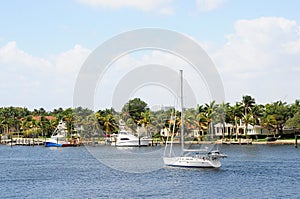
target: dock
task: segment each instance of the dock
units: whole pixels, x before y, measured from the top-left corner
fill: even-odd
[[[229,145],[233,144],[234,145],[248,145],[252,144],[252,139],[244,139],[240,138],[236,140],[234,139],[229,139],[221,140],[221,144],[225,144]]]
[[[44,140],[42,140],[38,138],[12,138],[14,139],[9,139],[1,140],[1,144],[15,146],[40,146],[44,145]]]

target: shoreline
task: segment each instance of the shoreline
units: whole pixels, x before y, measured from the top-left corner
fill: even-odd
[[[210,144],[229,145],[281,145],[296,145],[295,139],[285,140],[265,141],[254,141],[251,139],[241,139],[239,140],[217,140],[216,142],[208,141],[186,141],[185,144]],[[23,138],[19,138],[18,140],[17,138],[13,145],[21,145],[25,146],[40,145],[44,145],[44,143],[42,142],[46,141],[41,139]],[[84,140],[83,139],[82,144],[87,146],[92,145],[106,145],[108,144],[104,141],[100,140],[94,141],[88,140]],[[149,146],[164,146],[165,142],[157,140],[152,140],[149,142]],[[9,145],[10,147],[10,141],[12,140],[2,140],[0,144],[1,145]],[[174,141],[173,144],[180,144],[180,142],[178,141]]]
[[[230,144],[241,145],[252,145],[250,144],[259,145],[295,145],[295,140],[283,140],[267,141],[257,141],[249,140],[245,139],[245,140],[242,139],[241,141],[229,142],[231,141],[225,142],[221,140],[218,140],[217,143],[220,144],[225,144],[232,145]]]
[[[274,141],[270,141],[258,142],[253,141],[255,142],[252,142],[252,144],[260,144],[275,145],[293,145],[295,144],[295,140],[278,140]]]

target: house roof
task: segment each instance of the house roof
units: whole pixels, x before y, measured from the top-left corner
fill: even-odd
[[[46,120],[53,121],[51,120],[56,120],[57,118],[53,116],[44,116]],[[42,116],[32,116],[32,119],[39,121],[40,121]],[[21,120],[24,120],[24,118],[21,118]]]
[[[214,127],[218,127],[223,128],[223,124],[222,123],[218,123],[214,125]],[[234,125],[227,123],[225,123],[225,127],[233,127]]]

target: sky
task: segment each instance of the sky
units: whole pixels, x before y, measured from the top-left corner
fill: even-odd
[[[190,37],[202,47],[214,63],[222,80],[225,96],[224,102],[234,103],[241,100],[243,95],[250,95],[255,98],[256,102],[263,104],[281,100],[291,103],[300,98],[300,16],[296,0],[250,0],[191,0],[187,1],[173,0],[67,0],[61,1],[57,0],[47,1],[29,0],[25,1],[12,0],[1,2],[0,13],[0,107],[7,106],[19,106],[31,109],[43,107],[48,110],[60,107],[72,107],[75,83],[83,63],[94,50],[104,42],[119,34],[136,29],[153,27],[175,31]],[[95,93],[95,108],[108,108],[112,106],[111,99],[112,91],[125,74],[142,64],[157,63],[172,64],[178,66],[186,64],[176,57],[165,52],[157,51],[144,51],[130,54],[121,58],[111,65],[100,82]],[[171,105],[175,102],[171,93],[160,87],[156,87],[152,85],[135,91],[132,95],[143,98],[147,103],[153,106],[160,104]],[[185,78],[189,81],[192,87],[197,87],[201,99],[198,103],[206,103],[210,100],[204,86],[199,84],[191,72],[187,71]]]

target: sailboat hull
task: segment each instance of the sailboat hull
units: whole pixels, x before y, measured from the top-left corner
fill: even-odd
[[[197,157],[165,157],[163,158],[165,166],[178,167],[197,168],[217,168],[221,167],[221,163],[218,158],[217,160],[208,159]]]

